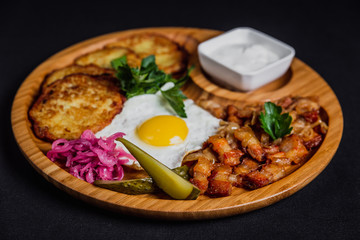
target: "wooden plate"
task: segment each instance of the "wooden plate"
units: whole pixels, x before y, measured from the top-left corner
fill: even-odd
[[[300,60],[295,58],[288,72],[274,82],[252,92],[235,92],[216,85],[207,77],[203,73],[198,62],[196,50],[198,43],[222,33],[214,30],[189,28],[147,28],[113,33],[90,39],[74,45],[52,56],[36,68],[25,80],[19,89],[13,102],[11,118],[14,135],[21,150],[30,163],[39,173],[56,186],[77,198],[98,206],[138,216],[185,220],[190,219],[203,219],[216,218],[238,214],[254,210],[274,203],[294,193],[309,183],[328,165],[336,151],[341,139],[343,128],[343,115],[337,97],[321,76]],[[47,158],[44,154],[49,148],[49,143],[45,143],[34,137],[28,117],[28,110],[38,93],[40,85],[45,75],[53,70],[71,64],[76,57],[99,48],[121,37],[138,32],[157,32],[165,35],[182,45],[191,53],[190,62],[196,65],[196,69],[192,73],[193,82],[186,84],[183,90],[186,95],[194,100],[205,99],[212,99],[221,103],[248,101],[262,101],[268,99],[275,99],[286,95],[319,96],[321,105],[327,113],[329,121],[329,130],[320,148],[304,165],[288,176],[268,186],[252,191],[236,188],[231,196],[214,199],[202,196],[197,200],[191,201],[184,201],[164,199],[155,195],[147,195],[131,196],[100,188],[74,177]]]

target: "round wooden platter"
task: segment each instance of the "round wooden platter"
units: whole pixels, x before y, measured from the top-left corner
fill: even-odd
[[[244,213],[267,206],[293,194],[313,180],[330,162],[340,143],[343,129],[343,119],[341,107],[336,96],[324,79],[308,66],[297,58],[294,59],[289,70],[285,75],[273,82],[254,91],[248,92],[238,92],[229,90],[213,83],[202,71],[199,65],[197,55],[197,45],[201,42],[220,34],[222,32],[208,29],[184,28],[146,28],[113,33],[93,38],[74,45],[54,55],[41,64],[28,76],[19,89],[15,97],[12,108],[11,118],[14,135],[21,150],[30,163],[39,173],[56,186],[77,198],[98,206],[128,214],[145,217],[183,220],[204,219],[216,218]],[[232,103],[239,104],[245,101],[262,101],[274,99],[289,95],[310,96],[318,96],[322,107],[327,112],[329,127],[328,132],[321,146],[307,162],[295,171],[281,180],[262,188],[251,191],[235,188],[231,196],[212,199],[201,195],[197,200],[187,201],[173,200],[156,195],[142,195],[132,196],[100,188],[74,177],[46,157],[44,153],[48,150],[50,145],[34,137],[28,117],[28,109],[37,96],[41,84],[46,74],[54,70],[71,64],[76,57],[85,53],[101,48],[108,43],[114,42],[120,37],[141,32],[153,32],[163,34],[182,45],[190,54],[190,64],[195,64],[195,68],[191,75],[192,80],[183,87],[184,94],[196,101],[200,99],[211,99],[223,104]]]

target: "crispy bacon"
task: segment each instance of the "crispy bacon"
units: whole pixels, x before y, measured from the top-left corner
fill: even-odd
[[[257,104],[255,105],[250,105],[243,108],[239,108],[238,111],[237,116],[240,118],[250,118],[252,117],[254,112],[259,112],[261,110],[261,106]]]
[[[319,119],[319,110],[317,110],[319,109],[303,113],[302,115],[305,119],[307,122],[314,123]]]
[[[266,157],[269,160],[273,163],[276,163],[280,165],[290,165],[291,163],[290,159],[286,156],[285,152],[276,152],[278,153],[267,154]]]
[[[232,105],[228,105],[227,110],[227,121],[232,122],[239,124],[243,123],[242,122],[242,121],[238,116],[238,108],[236,106]]]
[[[302,139],[297,135],[294,134],[289,136],[284,137],[284,138],[280,145],[280,150],[284,152],[285,152],[286,157],[292,162],[296,164],[300,163],[307,156],[308,152],[308,151],[304,145]]]
[[[279,146],[277,145],[267,145],[269,146],[264,146],[263,149],[267,156],[270,154],[275,154],[279,152],[280,150],[279,151]]]
[[[225,138],[228,142],[231,148],[235,149],[238,148],[238,142],[236,138],[234,136],[234,131],[239,128],[240,128],[239,124],[232,122],[223,122],[222,121],[221,126],[218,130],[218,135]]]
[[[290,96],[286,96],[288,97],[285,97],[281,99],[277,102],[277,105],[281,106],[284,109],[288,108],[293,102],[294,101]]]
[[[232,189],[232,185],[229,179],[229,177],[232,172],[232,168],[228,165],[219,165],[219,166],[215,168],[212,172],[211,176],[209,178],[209,186],[206,192],[207,195],[211,197],[222,197],[231,195]]]
[[[233,172],[234,176],[232,179],[232,185],[236,186],[237,187],[241,187],[243,186],[242,181],[244,176],[249,173],[256,170],[260,167],[260,164],[256,161],[255,161],[250,158],[247,157],[242,160],[242,162],[238,166],[234,167]]]
[[[209,183],[207,178],[211,175],[211,171],[212,171],[214,167],[212,163],[206,158],[201,156],[202,157],[199,157],[197,162],[193,168],[193,178],[190,179],[191,183],[192,183],[199,188],[202,194],[208,189],[208,183]]]
[[[299,98],[296,102],[295,111],[296,109],[297,114],[302,115],[308,112],[319,111],[320,107],[320,105],[316,102],[309,98]]]
[[[223,107],[219,104],[211,100],[207,100],[203,99],[198,102],[199,106],[210,112],[211,114],[217,118],[221,119],[225,119],[226,117],[226,113]]]
[[[218,153],[220,161],[225,164],[230,166],[234,166],[239,164],[240,162],[240,157],[244,154],[241,150],[237,149],[232,149],[226,139],[217,135],[213,135],[215,136],[211,136],[208,140],[207,143],[212,145],[212,149],[217,153]]]
[[[243,186],[250,189],[254,189],[258,188],[263,187],[271,183],[276,181],[285,176],[285,171],[284,167],[275,163],[265,164],[261,169],[262,170],[258,170],[248,173],[243,179]]]
[[[315,131],[315,136],[309,140],[308,141],[304,141],[304,143],[305,147],[309,150],[314,148],[318,146],[319,146],[322,141],[322,137],[319,133],[318,135]]]
[[[239,128],[234,132],[234,136],[241,142],[242,147],[246,148],[247,152],[255,159],[260,162],[263,161],[264,151],[259,141],[256,137],[255,134],[251,128],[247,126]]]

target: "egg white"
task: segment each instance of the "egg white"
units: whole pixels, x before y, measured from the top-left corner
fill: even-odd
[[[159,94],[146,94],[144,95],[136,96],[129,99],[124,104],[122,112],[115,116],[110,125],[95,134],[98,137],[104,137],[109,136],[117,132],[122,132],[126,134],[124,138],[130,141],[161,162],[169,168],[174,168],[180,166],[182,158],[187,152],[200,149],[209,136],[214,135],[218,129],[220,120],[214,117],[208,112],[196,105],[192,100],[188,99],[184,101],[187,118],[182,118],[186,123],[189,130],[188,134],[184,142],[172,146],[158,147],[150,145],[142,141],[137,135],[136,131],[137,127],[150,118],[160,115],[177,115],[163,97]],[[130,161],[129,165],[135,164],[139,166],[137,162]],[[126,149],[120,142],[117,142],[118,145]]]

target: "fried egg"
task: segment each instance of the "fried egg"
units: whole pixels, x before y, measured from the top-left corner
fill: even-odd
[[[209,136],[214,135],[218,129],[220,120],[214,117],[208,112],[196,105],[192,100],[188,99],[184,101],[187,118],[179,118],[174,111],[164,98],[159,94],[145,94],[138,96],[132,97],[125,102],[122,112],[114,117],[110,125],[95,134],[98,137],[104,137],[109,136],[116,132],[122,132],[126,134],[124,138],[130,141],[161,162],[169,168],[174,168],[180,166],[183,156],[190,151],[201,149],[203,143],[207,140]],[[129,162],[129,166],[133,164],[140,166],[136,161],[134,162]],[[118,145],[126,149],[119,141]]]

